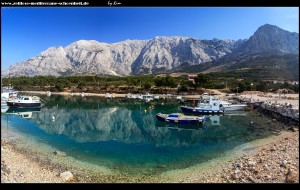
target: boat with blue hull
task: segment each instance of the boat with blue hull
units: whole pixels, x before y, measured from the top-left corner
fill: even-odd
[[[183,124],[204,124],[206,120],[206,117],[204,116],[201,117],[197,116],[189,116],[179,113],[166,114],[158,113],[157,115],[156,113],[156,118],[160,121],[166,122],[166,123]]]
[[[186,106],[181,106],[181,108],[182,112],[186,113],[199,114],[217,114],[224,113],[225,109],[220,103],[220,99],[216,97],[210,97],[209,102],[210,103],[199,103],[196,107]]]
[[[32,108],[41,107],[42,105],[40,98],[36,96],[20,96],[19,98],[10,100],[7,101],[7,105],[10,107],[15,108]]]

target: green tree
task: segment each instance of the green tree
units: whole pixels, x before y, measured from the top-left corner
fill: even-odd
[[[172,87],[176,87],[177,85],[176,80],[172,77],[169,75],[168,74],[165,78],[164,82],[164,86]]]
[[[268,91],[268,84],[267,83],[262,81],[263,82],[261,82],[256,86],[256,90],[261,91]]]
[[[61,92],[64,91],[64,85],[61,83],[57,83],[55,86],[56,89]]]
[[[195,82],[197,87],[202,87],[208,85],[206,84],[210,82],[210,77],[208,75],[200,73],[200,75],[199,73],[195,79]]]
[[[151,89],[151,85],[152,86],[150,82],[146,82],[146,84],[145,82],[143,88],[147,90]]]

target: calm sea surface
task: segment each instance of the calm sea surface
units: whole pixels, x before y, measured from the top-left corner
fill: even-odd
[[[169,99],[151,102],[135,101],[127,99],[108,99],[97,97],[68,97],[51,95],[51,97],[39,96],[47,102],[41,109],[27,110],[8,110],[12,113],[1,114],[2,135],[6,133],[5,126],[25,136],[29,139],[35,139],[37,143],[46,144],[57,149],[76,159],[89,163],[103,166],[120,171],[125,170],[132,173],[142,172],[149,169],[153,172],[160,172],[172,169],[184,168],[222,156],[225,152],[239,145],[259,138],[263,138],[273,134],[277,127],[270,119],[260,116],[255,111],[239,111],[227,112],[223,115],[207,116],[207,124],[201,127],[196,125],[182,126],[164,123],[156,120],[155,113],[170,113],[181,112],[180,107],[182,103],[175,100]]]

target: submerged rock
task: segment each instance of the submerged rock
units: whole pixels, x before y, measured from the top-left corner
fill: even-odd
[[[60,177],[66,182],[71,181],[74,179],[73,175],[70,171],[66,171],[62,173],[60,173]]]
[[[66,153],[61,151],[54,151],[54,153],[53,151],[54,155],[62,157],[65,157],[66,155]]]

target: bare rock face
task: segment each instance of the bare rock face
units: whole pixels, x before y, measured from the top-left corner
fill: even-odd
[[[68,69],[72,69],[72,65],[70,61],[66,56],[66,53],[63,47],[50,47],[39,55],[23,62],[20,62],[10,66],[8,70],[4,71],[3,76],[9,75],[12,76],[29,76],[42,75],[47,76],[45,75],[60,76],[62,72],[66,72]]]
[[[260,53],[264,52],[275,51],[283,53],[298,53],[299,51],[299,34],[294,32],[292,33],[282,29],[276,26],[268,24],[266,24],[262,26],[258,28],[258,29],[241,48],[240,50],[242,51],[256,53]]]
[[[184,63],[188,63],[192,65],[195,65],[216,60],[225,55],[232,52],[236,47],[235,45],[236,41],[232,40],[199,40],[194,38],[188,37],[181,37],[177,36],[171,37],[163,37],[159,36],[161,37],[156,37],[148,42],[142,50],[140,54],[132,65],[132,73],[134,74],[155,73],[160,71],[164,71],[171,70],[179,66]]]
[[[11,65],[7,70],[2,71],[2,77],[15,76],[21,76],[50,75],[54,76],[69,75],[108,75],[125,76],[139,74],[147,74],[164,72],[173,70],[184,64],[193,65],[198,65],[220,60],[223,56],[233,56],[233,59],[240,59],[238,55],[245,54],[271,52],[292,53],[296,54],[299,50],[299,34],[286,31],[276,26],[267,24],[262,26],[247,40],[220,40],[216,39],[210,40],[201,40],[190,37],[172,36],[159,36],[149,40],[127,40],[120,42],[111,44],[99,42],[94,40],[80,40],[73,43],[64,48],[62,47],[51,47],[37,56],[28,60]]]
[[[60,47],[52,47],[43,52],[39,55],[31,59],[14,64],[7,70],[2,72],[2,76],[24,76],[47,75],[52,75],[56,76],[65,75],[92,74],[124,76],[135,74],[146,74],[158,72],[162,70],[166,71],[171,70],[186,62],[192,65],[199,64],[216,60],[225,55],[232,52],[236,47],[236,41],[232,40],[199,40],[188,37],[181,37],[175,36],[173,37],[156,37],[150,40],[128,40],[112,44],[98,42],[94,40],[87,41],[81,40],[73,43],[64,48]]]

